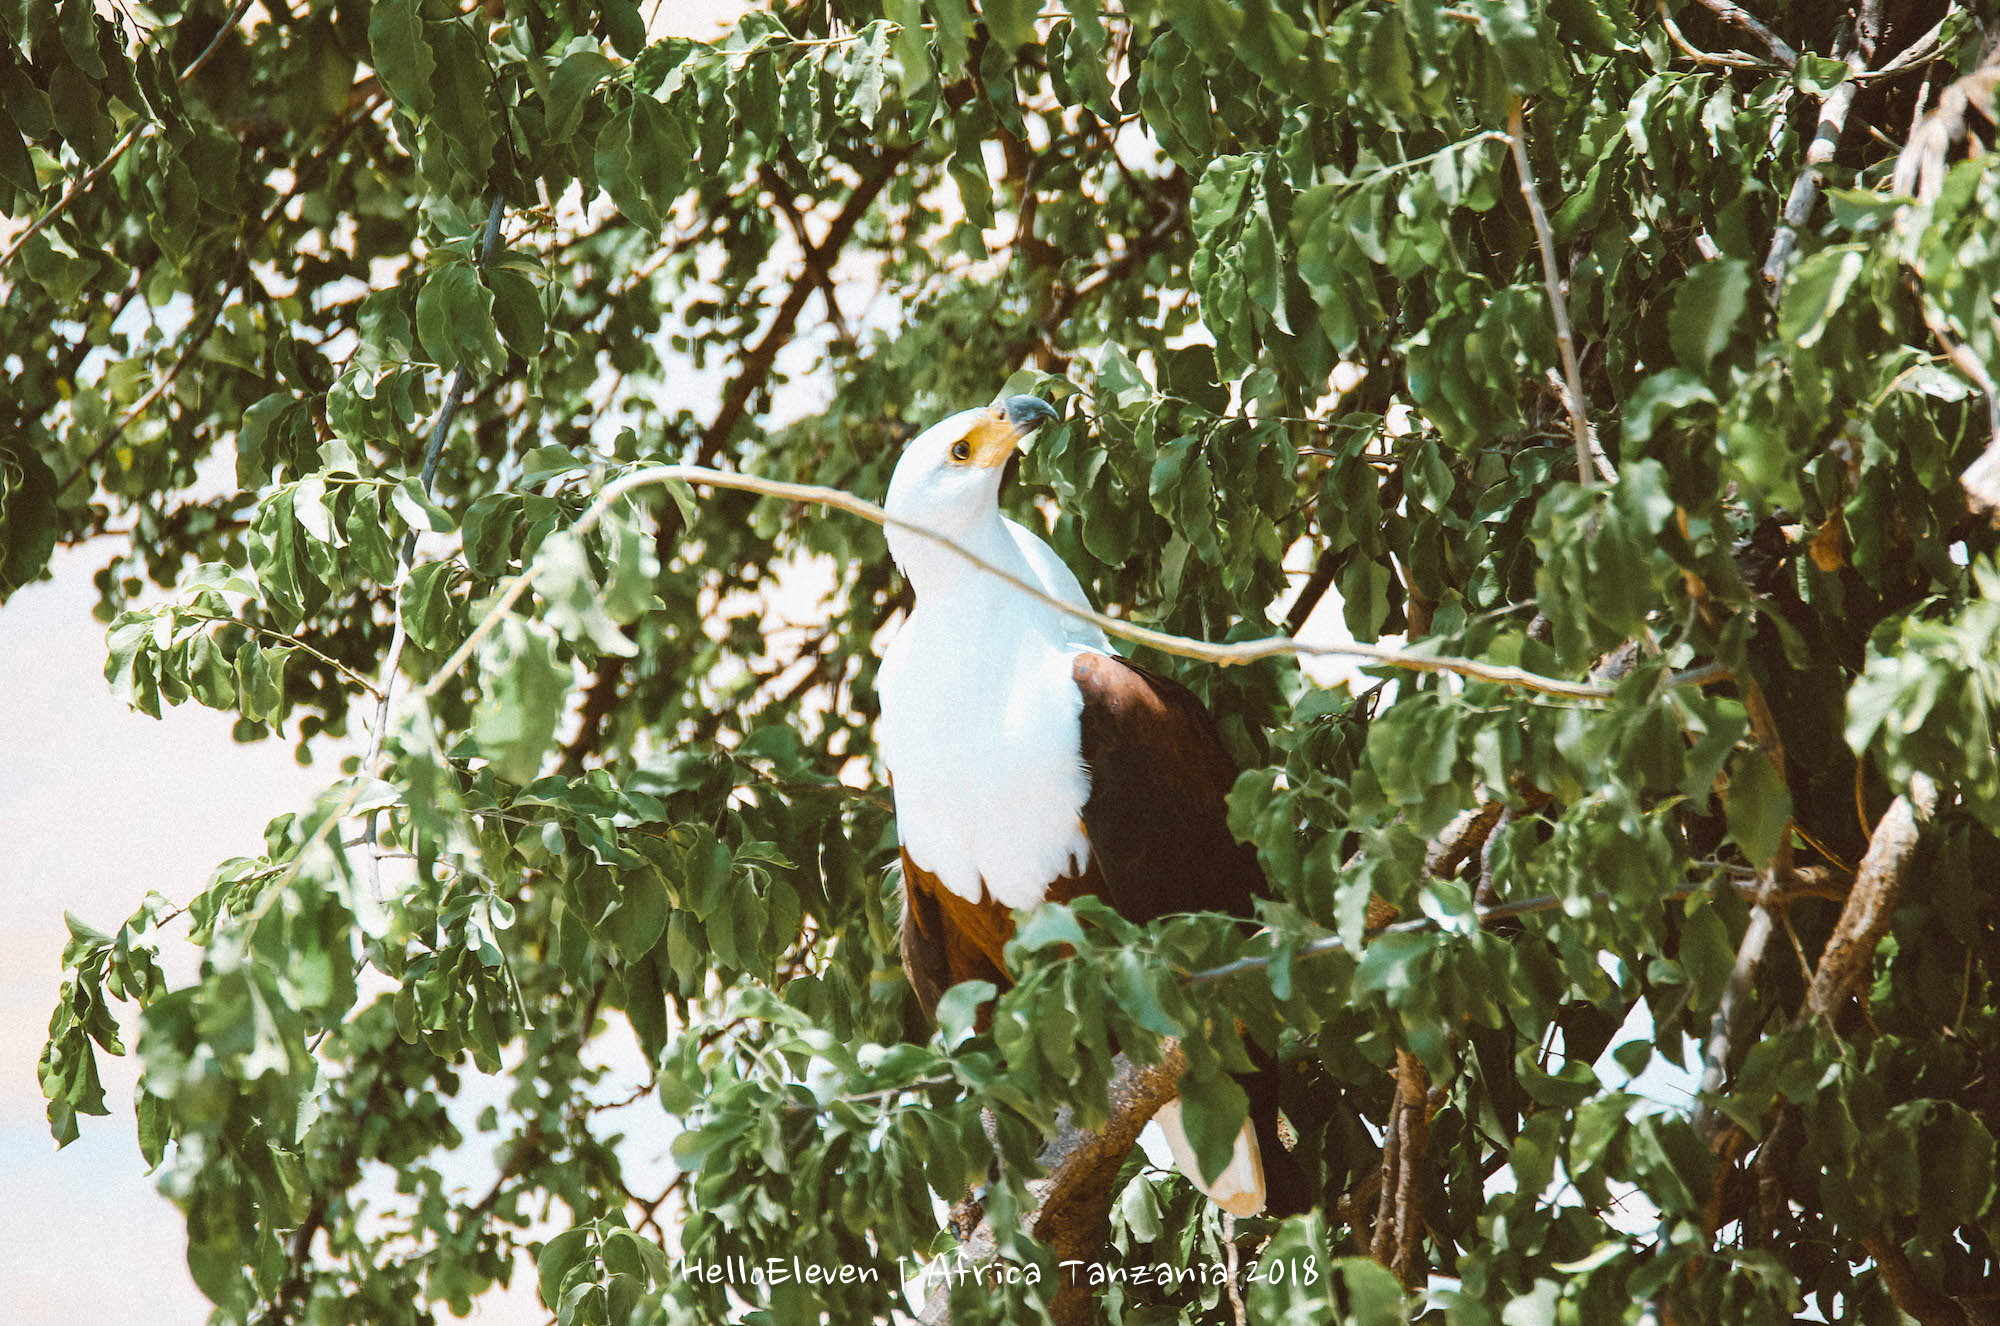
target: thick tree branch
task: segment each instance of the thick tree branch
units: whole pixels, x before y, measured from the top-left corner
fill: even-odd
[[[1034,1237],[1054,1248],[1059,1262],[1089,1260],[1101,1248],[1112,1195],[1112,1181],[1146,1123],[1175,1096],[1187,1062],[1177,1040],[1163,1041],[1161,1058],[1151,1065],[1135,1065],[1122,1054],[1116,1057],[1116,1070],[1108,1088],[1111,1115],[1103,1127],[1093,1131],[1064,1124],[1038,1157],[1047,1175],[1027,1184],[1037,1203],[1027,1222]],[[972,1227],[957,1255],[982,1270],[998,1254],[996,1237],[977,1202],[967,1202],[954,1209],[954,1223]],[[1065,1276],[1059,1286],[1052,1313],[1057,1326],[1079,1326],[1092,1320],[1094,1295],[1086,1277]],[[918,1319],[927,1326],[949,1321],[948,1286],[940,1285],[933,1291]]]
[[[1426,847],[1424,873],[1435,878],[1450,878],[1467,859],[1479,854],[1506,809],[1506,799],[1495,796],[1486,798],[1478,807],[1460,813]]]
[[[1287,636],[1297,635],[1332,585],[1337,571],[1337,558],[1331,549],[1323,549],[1318,556],[1310,574],[1287,614],[1284,627]]]
[[[1877,824],[1833,934],[1822,953],[1805,1000],[1804,1017],[1830,1019],[1845,998],[1860,985],[1870,969],[1877,944],[1889,928],[1905,874],[1915,854],[1923,826],[1932,818],[1938,803],[1938,791],[1931,779],[1921,774],[1913,776],[1909,792],[1895,800]]]
[[[1397,1276],[1404,1285],[1413,1288],[1423,1284],[1425,1269],[1419,1259],[1425,1226],[1422,1197],[1422,1177],[1427,1158],[1430,1115],[1428,1074],[1412,1053],[1397,1050],[1396,1094],[1380,1164],[1382,1180],[1369,1250],[1370,1256]]]
[[[1861,1237],[1862,1248],[1876,1264],[1893,1303],[1900,1312],[1923,1326],[1989,1326],[1993,1314],[1983,1312],[1976,1316],[1958,1301],[1933,1289],[1920,1280],[1899,1243],[1883,1230]]]

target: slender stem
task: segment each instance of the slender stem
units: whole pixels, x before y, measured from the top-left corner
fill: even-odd
[[[372,696],[380,696],[381,692],[374,682],[350,666],[328,655],[299,637],[257,625],[237,617],[205,613],[185,608],[173,610],[179,615],[199,620],[239,627],[252,634],[281,642],[301,650],[340,673]]]
[[[1472,916],[1476,924],[1563,909],[1571,899],[1555,895],[1542,895],[1510,902],[1473,907]],[[1270,966],[1280,955],[1276,953],[1249,955],[1224,964],[1183,974],[1180,981],[1187,985],[1209,985],[1232,976]],[[1815,879],[1795,888],[1767,890],[1761,881],[1730,882],[1738,888],[1749,892],[1765,906],[1776,908],[1796,897],[1828,897],[1827,886]],[[1421,933],[1441,929],[1439,922],[1425,915],[1370,928],[1364,933],[1369,940],[1387,934]],[[1290,950],[1290,959],[1297,962],[1350,948],[1338,935],[1326,935]],[[1706,885],[1687,885],[1664,895],[1658,900],[1663,903],[1681,901],[1705,890]],[[1618,901],[1608,893],[1591,894],[1593,902],[1611,906]],[[1698,868],[1710,863],[1694,863]]]
[[[607,485],[571,529],[578,537],[591,531],[622,498],[640,488],[679,483],[746,491],[797,502],[828,506],[908,533],[956,554],[974,567],[1038,601],[1094,625],[1114,637],[1178,656],[1229,667],[1274,657],[1348,656],[1418,672],[1449,672],[1472,679],[1574,700],[1609,700],[1616,691],[1610,686],[1575,682],[1484,661],[1362,644],[1310,644],[1282,636],[1220,645],[1140,627],[1057,597],[991,564],[944,534],[888,514],[880,506],[840,489],[771,480],[696,466],[666,465],[636,470]],[[539,559],[509,580],[465,641],[421,690],[426,699],[436,696],[465,665],[482,642],[533,583],[540,570]],[[1729,672],[1718,663],[1671,675],[1668,685],[1707,685],[1728,679]]]
[[[1769,62],[1751,57],[1733,54],[1723,55],[1707,52],[1695,47],[1682,32],[1672,17],[1667,5],[1667,0],[1658,0],[1657,10],[1664,29],[1672,41],[1685,55],[1699,63],[1734,68],[1770,69]]]

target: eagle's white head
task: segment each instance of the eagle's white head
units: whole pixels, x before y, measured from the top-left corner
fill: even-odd
[[[1015,395],[996,405],[961,411],[929,427],[907,445],[893,473],[884,507],[889,515],[964,542],[973,541],[983,525],[998,524],[998,496],[1006,462],[1022,440],[1041,423],[1059,417],[1055,409],[1037,396]],[[932,562],[942,552],[912,533],[890,525],[886,531],[889,548],[899,566],[916,580],[913,564]]]

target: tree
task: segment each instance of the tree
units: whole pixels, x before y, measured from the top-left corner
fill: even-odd
[[[1994,1161],[2000,895],[2000,566],[1995,559],[2000,171],[1978,150],[1999,80],[1984,6],[1677,3],[1155,0],[837,0],[753,10],[719,43],[658,35],[634,1],[275,0],[123,10],[20,0],[0,7],[5,369],[0,590],[35,580],[55,544],[104,539],[110,684],[143,711],[191,700],[238,715],[239,736],[353,750],[325,792],[199,884],[168,879],[122,924],[76,923],[41,1073],[58,1142],[104,1106],[95,1061],[138,1027],[140,1140],[186,1220],[194,1275],[224,1321],[428,1321],[529,1270],[560,1321],[876,1319],[902,1303],[901,1273],[964,1235],[1005,1260],[943,1282],[956,1321],[1037,1319],[1065,1277],[1127,1269],[1079,1300],[1131,1320],[1764,1321],[1987,1322],[1999,1311]],[[968,987],[927,1027],[894,963],[893,817],[870,763],[874,643],[908,605],[875,531],[849,513],[689,480],[692,466],[877,496],[912,429],[1004,390],[1042,390],[1065,409],[1008,490],[1114,615],[1190,641],[1282,641],[1241,667],[1135,647],[1207,700],[1244,769],[1231,809],[1274,886],[1261,931],[1201,916],[1136,928],[1086,902],[1024,918],[1014,987],[979,1032]],[[1214,1152],[1237,1131],[1246,1039],[1287,1064],[1289,1125],[1321,1200],[1308,1216],[1227,1226],[1180,1181],[1128,1158],[1059,1194],[1111,1219],[1091,1268],[1064,1270],[1033,1231],[1035,1154],[1058,1125],[1132,1124],[1175,1071],[1196,1142]],[[1333,593],[1370,658],[1368,687],[1313,685],[1286,651],[1312,608]],[[1690,1109],[1642,1109],[1619,1079],[1663,1059],[1701,1077]],[[678,1179],[635,1192],[632,1140],[674,1129]],[[605,1086],[604,1046],[636,1039],[651,1076],[635,1099]],[[454,1188],[441,1166],[467,1148],[496,1155],[489,1189]],[[156,955],[192,943],[199,979],[170,989]],[[722,374],[704,410],[689,366]]]

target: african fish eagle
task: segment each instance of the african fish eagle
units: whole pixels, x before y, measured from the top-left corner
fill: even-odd
[[[891,523],[886,532],[891,553],[911,584],[916,604],[886,652],[879,674],[878,746],[891,777],[905,882],[901,956],[928,1015],[946,988],[965,979],[1011,985],[1002,957],[1016,909],[1093,893],[1137,923],[1187,910],[1248,913],[1264,882],[1252,849],[1237,843],[1227,827],[1225,799],[1236,773],[1206,709],[1185,687],[1114,655],[1102,631],[986,574],[947,548]],[[1058,413],[1040,398],[1017,394],[998,406],[965,410],[931,426],[908,444],[893,473],[885,507],[891,516],[940,534],[1063,602],[1089,607],[1077,578],[1041,538],[999,512],[1004,464],[1029,432]],[[1158,1117],[1181,1171],[1225,1210],[1244,1215],[1264,1209],[1265,1185],[1256,1129],[1247,1122],[1229,1164],[1212,1183],[1204,1183],[1173,1102]]]

